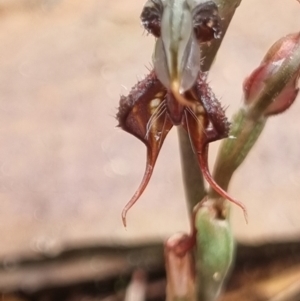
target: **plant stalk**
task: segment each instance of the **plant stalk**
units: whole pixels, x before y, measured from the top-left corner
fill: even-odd
[[[191,146],[189,137],[187,132],[180,127],[178,127],[179,144],[184,188],[190,214],[191,214],[194,207],[207,193],[205,189],[203,177],[200,169],[198,166],[198,161]],[[201,45],[201,53],[203,57],[202,71],[204,72],[209,71],[229,25],[237,7],[241,4],[241,0],[219,0],[215,1],[218,6],[220,15],[223,21],[222,26],[222,35],[220,38],[213,41],[209,44],[205,44]]]

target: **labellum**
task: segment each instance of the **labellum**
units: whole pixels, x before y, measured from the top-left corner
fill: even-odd
[[[154,70],[141,81],[134,86],[128,96],[121,96],[117,118],[121,128],[141,140],[147,146],[147,159],[145,172],[141,184],[122,212],[123,222],[126,226],[126,213],[131,208],[141,195],[146,187],[151,177],[159,152],[168,133],[174,125],[182,126],[188,133],[201,170],[208,183],[224,198],[236,204],[246,211],[244,205],[231,197],[213,180],[208,168],[208,143],[228,137],[230,125],[226,118],[224,110],[207,83],[205,74],[201,72],[199,43],[208,41],[220,36],[220,20],[217,7],[213,1],[179,0],[150,0],[146,3],[141,15],[142,23],[147,31],[157,38],[153,59],[154,63]]]

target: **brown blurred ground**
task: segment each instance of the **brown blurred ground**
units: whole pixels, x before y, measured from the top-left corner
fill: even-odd
[[[55,254],[66,246],[82,245],[97,242],[130,242],[164,238],[176,231],[189,229],[182,188],[175,128],[165,143],[151,183],[137,205],[128,213],[128,230],[123,229],[119,213],[137,187],[144,171],[145,148],[138,140],[116,128],[115,116],[120,94],[126,94],[139,77],[145,74],[150,63],[154,39],[144,34],[139,22],[139,15],[144,1],[65,0],[0,0],[0,229],[0,258],[7,259],[19,255],[33,255],[39,252]],[[248,206],[249,224],[245,224],[242,212],[235,207],[233,211],[233,229],[240,240],[251,242],[300,237],[300,104],[296,102],[288,113],[270,120],[260,140],[245,163],[235,175],[230,192]],[[300,30],[300,5],[294,0],[253,0],[244,2],[236,15],[212,70],[210,81],[216,93],[228,108],[227,112],[230,117],[241,103],[241,84],[246,75],[255,68],[270,45],[281,36]],[[216,145],[211,148],[211,163],[216,152]]]

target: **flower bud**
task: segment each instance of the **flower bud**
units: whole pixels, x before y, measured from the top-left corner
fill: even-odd
[[[165,244],[165,260],[166,264],[167,284],[167,301],[179,300],[184,301],[195,301],[195,287],[194,278],[195,280],[194,271],[194,266],[192,253],[192,249],[194,245],[194,241],[193,238],[185,234],[174,234]]]
[[[214,200],[208,198],[208,199],[202,201],[195,209],[195,220],[194,224],[196,231],[196,270],[197,296],[197,300],[213,301],[217,300],[224,286],[224,282],[231,268],[234,255],[235,245],[234,240],[228,219],[228,214],[216,206]]]
[[[246,78],[243,84],[244,96],[245,105],[254,106],[260,101],[260,95],[263,93],[268,93],[266,86],[276,76],[280,73],[282,73],[282,78],[285,78],[285,70],[283,70],[282,65],[294,54],[296,47],[300,42],[300,33],[288,35],[282,38],[275,43],[273,45],[266,54],[259,67],[254,70],[249,77]],[[269,116],[284,112],[285,110],[289,108],[294,101],[298,93],[298,81],[300,73],[299,68],[288,80],[284,88],[276,94],[270,95],[270,101],[268,106],[261,112],[263,116]]]

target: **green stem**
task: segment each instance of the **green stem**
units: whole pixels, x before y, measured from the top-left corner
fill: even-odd
[[[181,127],[178,127],[179,145],[181,157],[181,161],[183,180],[186,197],[190,213],[194,207],[206,194],[203,177],[201,171],[198,166],[198,161],[192,149],[188,135]],[[215,40],[209,44],[202,44],[201,49],[202,57],[204,58],[202,67],[202,71],[208,71],[211,66],[225,34],[237,7],[241,4],[241,0],[218,0],[215,1],[219,8],[220,15],[223,21],[222,26],[222,35],[220,39]]]
[[[228,138],[223,141],[220,148],[215,165],[213,176],[219,185],[225,190],[227,190],[232,176],[234,172],[244,160],[259,137],[267,121],[267,117],[264,117],[264,113],[266,109],[281,92],[289,82],[300,71],[300,43],[298,43],[293,50],[293,54],[283,62],[280,68],[266,83],[264,89],[260,92],[256,98],[249,101],[252,105],[241,109],[239,111],[233,118],[232,125],[231,135],[234,138]],[[211,197],[217,197],[217,195],[211,188],[208,195]]]
[[[186,198],[190,215],[192,214],[194,208],[200,200],[202,200],[207,193],[205,187],[202,174],[199,167],[198,160],[193,151],[188,134],[182,127],[178,127],[178,132],[180,152],[182,171],[183,180],[185,193]]]
[[[264,127],[266,122],[266,118],[262,118],[259,122],[248,119],[243,109],[240,109],[238,113],[233,117],[231,133],[232,138],[225,139],[220,146],[213,173],[213,177],[220,186],[227,192],[232,175],[237,168],[244,160],[255,143],[260,135]],[[213,189],[209,189],[209,197],[215,198],[219,196]]]
[[[223,286],[224,280],[231,266],[234,254],[234,245],[233,238],[229,224],[228,213],[225,220],[220,219],[219,213],[213,214],[216,210],[214,201],[212,199],[211,210],[206,211],[207,207],[203,207],[196,216],[194,225],[197,230],[195,259],[196,265],[196,282],[197,300],[206,301],[211,301],[217,298]],[[196,204],[205,198],[206,193],[202,174],[198,165],[198,161],[193,151],[188,134],[182,127],[178,127],[179,144],[180,150],[183,179],[186,197],[188,203],[190,214]],[[221,38],[212,42],[213,43],[201,46],[201,52],[204,59],[202,67],[202,71],[209,71],[225,34],[236,9],[242,0],[218,0],[219,12],[223,21],[222,27],[223,33]],[[200,203],[204,206],[210,204],[210,200]]]

